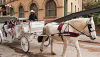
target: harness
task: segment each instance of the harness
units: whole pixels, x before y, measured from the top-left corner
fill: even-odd
[[[61,38],[63,42],[63,37],[62,36],[63,36],[63,34],[67,34],[67,35],[64,35],[64,36],[76,37],[82,34],[88,37],[93,37],[91,36],[91,32],[95,31],[95,30],[91,30],[92,27],[91,24],[88,24],[87,22],[86,26],[83,28],[83,30],[88,26],[88,30],[89,30],[90,36],[86,34],[83,32],[77,29],[74,26],[68,23],[61,24],[58,27],[59,28],[59,35]],[[69,26],[71,26],[74,29],[79,32],[79,33],[69,32]],[[62,25],[64,25],[64,24],[69,24],[65,28],[63,33],[61,33]],[[68,26],[68,32],[65,31]],[[79,34],[79,33],[81,33]],[[60,28],[59,27],[60,27]],[[69,34],[69,35],[68,35]]]
[[[69,32],[69,25],[65,27],[63,34],[62,31],[61,33],[62,28],[65,23],[63,23],[59,25],[58,28],[59,33],[57,33],[61,38],[63,42],[63,36],[67,36],[74,37],[78,37],[80,34],[79,33]],[[65,31],[68,26],[68,31],[67,32]],[[53,34],[52,36],[54,36]],[[69,23],[68,22],[68,24],[69,24]]]

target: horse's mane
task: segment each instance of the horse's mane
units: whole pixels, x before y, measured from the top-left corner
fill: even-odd
[[[90,19],[91,18],[75,18],[77,19],[72,19],[68,21],[65,21],[65,23],[72,22],[82,21],[86,21]]]
[[[58,23],[56,22],[52,22],[50,23],[47,24],[50,25],[48,24],[52,25],[50,24],[54,25],[58,25]]]
[[[91,18],[74,18],[76,19],[72,19],[68,21],[63,22],[66,23],[71,22],[74,21],[72,22],[82,21],[86,21],[90,19]],[[60,23],[54,22],[50,22],[52,23],[48,23],[49,26],[49,24],[52,25],[50,24],[54,25],[58,25]]]

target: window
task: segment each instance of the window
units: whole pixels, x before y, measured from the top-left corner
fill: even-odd
[[[97,2],[97,0],[94,0],[94,2]]]
[[[38,9],[36,4],[34,3],[32,3],[30,7],[30,10],[34,10],[36,15],[38,16]]]
[[[24,10],[23,6],[20,6],[19,9],[19,18],[24,18]]]
[[[78,7],[78,11],[79,13],[79,9]]]
[[[46,3],[45,14],[46,17],[56,17],[56,3],[52,0],[51,0]],[[51,5],[52,5],[52,6],[51,7]]]
[[[3,4],[6,4],[6,0],[3,0]]]
[[[10,8],[10,16],[14,16],[14,9],[12,8]]]
[[[75,13],[76,11],[76,4],[75,6]]]
[[[15,0],[10,0],[12,2]]]
[[[2,0],[0,0],[0,3],[2,3]]]
[[[73,3],[71,3],[71,14],[73,11]]]

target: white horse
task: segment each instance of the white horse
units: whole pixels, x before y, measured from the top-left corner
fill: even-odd
[[[65,31],[73,32],[82,34],[88,37],[90,37],[91,40],[97,39],[96,38],[95,25],[93,19],[93,17],[89,18],[81,18],[75,19],[68,21],[64,22],[64,24],[62,28],[61,33],[63,33]],[[54,51],[53,50],[53,39],[60,41],[62,41],[63,38],[63,43],[64,45],[63,50],[62,57],[66,57],[66,50],[68,42],[71,40],[72,43],[74,44],[77,51],[77,57],[82,57],[81,54],[79,45],[78,38],[77,37],[63,36],[62,37],[58,36],[49,36],[50,39],[51,37],[51,54],[54,55],[55,55]],[[46,35],[56,34],[60,32],[57,30],[57,29],[59,25],[56,23],[49,23],[45,25],[44,30]],[[43,51],[44,42],[45,40],[48,36],[46,36],[45,38],[44,36],[40,49],[40,51]]]

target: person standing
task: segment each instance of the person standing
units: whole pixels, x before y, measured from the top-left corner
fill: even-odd
[[[29,17],[29,21],[38,21],[38,19],[36,15],[34,10],[31,10],[31,13]]]

